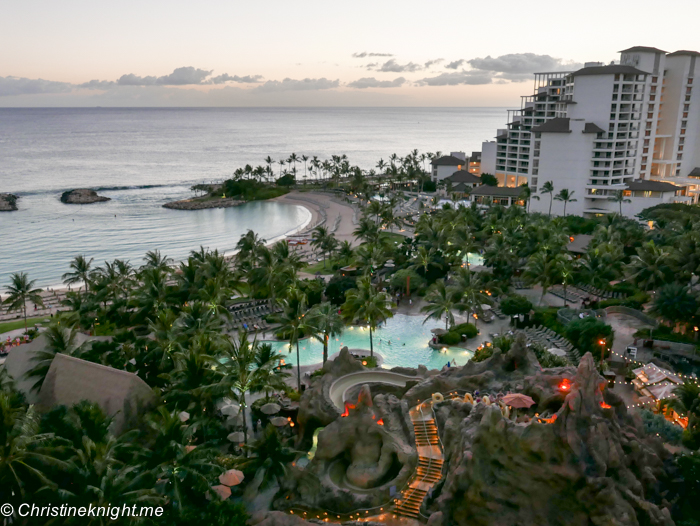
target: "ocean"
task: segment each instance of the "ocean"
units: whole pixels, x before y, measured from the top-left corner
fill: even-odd
[[[41,286],[58,285],[72,258],[79,253],[94,258],[96,264],[119,257],[138,265],[147,250],[157,249],[178,261],[200,246],[231,251],[242,234],[251,229],[270,241],[306,225],[311,215],[303,207],[273,202],[251,203],[235,208],[194,211],[166,210],[162,203],[191,196],[190,187],[195,183],[224,181],[237,167],[264,165],[263,158],[286,159],[292,153],[328,159],[332,155],[347,155],[350,163],[370,170],[381,157],[387,162],[392,152],[402,157],[415,148],[422,152],[478,151],[505,122],[504,108],[227,108],[159,109],[84,108],[78,109],[0,109],[0,191],[20,195],[17,212],[0,212],[0,290],[8,284],[10,273],[24,271]],[[62,191],[86,186],[113,200],[90,205],[65,205],[58,200]],[[304,169],[301,163],[297,168],[301,177]]]

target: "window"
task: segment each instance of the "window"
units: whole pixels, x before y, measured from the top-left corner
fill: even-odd
[[[679,144],[682,145],[684,144],[685,138],[680,138],[679,140]]]
[[[646,154],[648,153],[649,149],[650,148],[646,147],[644,148],[643,149],[643,153]]]
[[[614,84],[613,89],[613,93],[617,93],[619,90],[619,84]]]
[[[620,74],[615,74],[615,79],[613,80],[618,81],[620,80]]]
[[[649,98],[650,101],[655,101],[655,95],[650,95]]]
[[[645,139],[644,142],[644,146],[649,146],[650,142],[648,139]]]
[[[641,165],[641,170],[646,170],[646,165],[644,164]]]
[[[651,134],[651,130],[646,130],[645,132],[645,136],[650,136]]]
[[[683,118],[687,118],[688,116],[688,112],[684,112],[683,114]]]
[[[652,79],[652,83],[656,83],[658,82],[658,78],[657,76],[653,76]]]
[[[686,130],[683,127],[680,131],[681,136],[682,135],[685,135]]]
[[[682,160],[682,154],[678,153],[680,154],[677,154],[677,160],[680,160],[678,161]]]
[[[688,84],[692,84],[693,82],[693,78],[691,77],[689,78],[688,79]]]
[[[685,120],[684,119],[681,123],[681,127],[683,128],[687,127],[687,121]]]
[[[692,93],[692,87],[687,87],[686,90],[686,94],[689,95]]]
[[[613,113],[615,112],[617,108],[617,104],[612,104],[611,106],[611,110],[609,110]]]
[[[652,112],[654,111],[655,105],[653,104],[649,104],[648,109],[651,113]]]
[[[689,111],[689,104],[684,104],[683,109],[684,113],[685,112]]]
[[[683,151],[684,147],[683,145],[679,145],[678,150],[679,151]]]
[[[648,113],[647,118],[648,119],[653,119],[653,113]]]

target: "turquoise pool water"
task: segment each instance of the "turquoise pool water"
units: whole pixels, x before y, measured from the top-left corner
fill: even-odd
[[[431,329],[438,327],[443,328],[445,324],[431,319],[423,324],[424,317],[398,314],[373,333],[374,351],[384,356],[384,367],[389,368],[400,366],[415,367],[422,364],[430,368],[442,368],[449,361],[456,360],[456,365],[464,365],[473,355],[472,351],[456,347],[452,347],[441,350],[434,350],[427,345],[432,336]],[[340,337],[332,338],[329,344],[329,356],[338,351],[344,346],[351,348],[370,350],[369,329],[358,327],[348,327]],[[310,365],[322,362],[323,347],[321,343],[314,339],[300,341],[300,365]],[[266,342],[272,344],[273,348],[285,356],[285,362],[296,365],[296,350],[289,351],[289,345],[283,342]]]

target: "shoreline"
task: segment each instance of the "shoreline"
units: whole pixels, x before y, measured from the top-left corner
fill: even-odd
[[[278,241],[282,240],[299,233],[305,231],[310,224],[315,224],[320,216],[319,210],[309,202],[298,200],[291,198],[287,204],[290,204],[302,207],[309,213],[307,218],[299,225],[266,241],[266,246],[269,247]],[[59,291],[78,290],[84,285],[81,283],[77,283],[70,286],[60,283],[55,285],[49,284],[38,287],[43,290]],[[222,251],[224,256],[230,260],[239,251],[235,250]],[[296,192],[291,192],[287,194],[268,200],[271,202],[280,202],[290,195]],[[7,295],[3,287],[0,293],[0,300],[4,299]],[[175,266],[181,261],[174,261]],[[66,266],[70,263],[66,261]]]

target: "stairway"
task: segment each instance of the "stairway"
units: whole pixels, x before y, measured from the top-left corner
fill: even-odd
[[[395,514],[414,519],[419,518],[419,511],[425,497],[442,476],[443,456],[439,439],[437,426],[434,420],[430,403],[417,406],[410,411],[410,415],[414,428],[415,438],[419,459],[415,474],[411,481],[398,498],[395,507]]]

